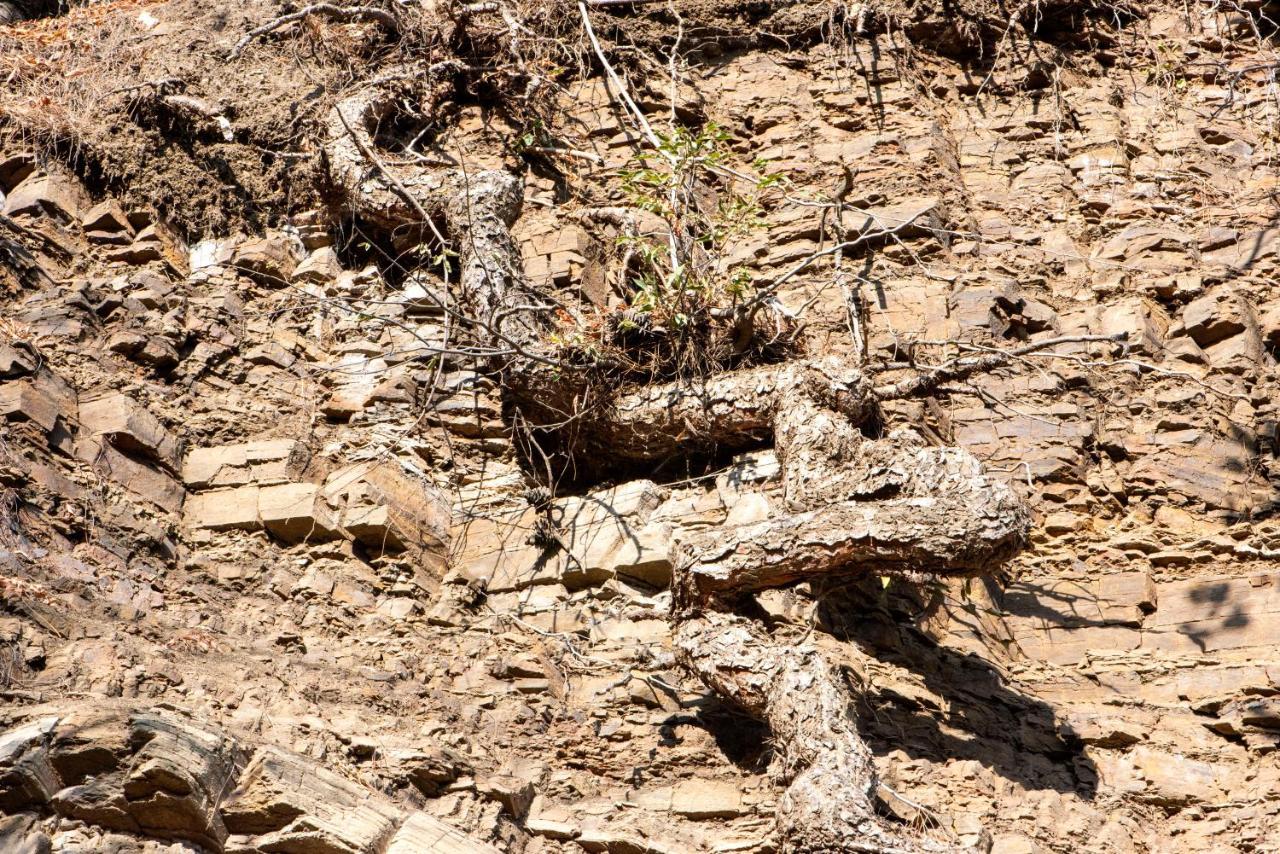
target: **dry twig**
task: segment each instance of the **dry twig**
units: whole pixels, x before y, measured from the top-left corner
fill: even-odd
[[[227,59],[237,59],[255,38],[266,35],[292,23],[304,20],[314,15],[319,15],[342,22],[354,22],[366,20],[378,22],[394,30],[398,25],[395,16],[383,9],[372,6],[339,6],[328,3],[315,3],[295,12],[278,17],[264,25],[249,31],[237,43]]]

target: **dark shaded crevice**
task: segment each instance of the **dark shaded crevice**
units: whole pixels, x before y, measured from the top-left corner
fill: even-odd
[[[971,654],[963,654],[934,642],[911,625],[921,608],[926,591],[895,584],[886,590],[878,578],[867,578],[821,595],[818,605],[819,622],[836,638],[854,643],[873,656],[920,675],[927,690],[946,700],[947,709],[925,708],[914,698],[889,690],[866,693],[859,698],[859,719],[871,749],[879,756],[899,749],[914,757],[943,762],[959,758],[976,760],[1009,780],[1030,788],[1069,791],[1091,799],[1097,792],[1098,775],[1078,736],[1057,716],[1051,706],[1009,684],[996,667]]]
[[[69,5],[66,0],[0,0],[0,25],[16,23],[21,21],[58,16],[65,13]]]

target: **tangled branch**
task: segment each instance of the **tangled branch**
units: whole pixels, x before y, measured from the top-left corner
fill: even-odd
[[[295,12],[280,16],[267,23],[248,32],[239,40],[228,56],[229,61],[237,59],[254,39],[269,34],[290,24],[308,19],[313,16],[319,16],[345,23],[364,21],[375,21],[394,31],[398,25],[396,17],[386,10],[373,6],[339,6],[328,3],[315,3]]]

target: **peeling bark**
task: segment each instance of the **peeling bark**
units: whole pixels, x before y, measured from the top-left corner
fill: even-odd
[[[1030,521],[1026,507],[1007,485],[990,479],[973,456],[958,448],[929,448],[907,430],[881,440],[865,440],[850,415],[830,405],[842,395],[823,395],[824,384],[793,376],[791,386],[774,387],[773,426],[788,513],[761,522],[690,535],[673,547],[674,590],[672,615],[677,659],[716,693],[769,724],[780,761],[779,781],[787,786],[777,813],[782,852],[911,852],[947,850],[943,845],[882,822],[874,813],[875,769],[853,717],[854,696],[844,675],[815,645],[771,638],[759,624],[732,613],[735,599],[758,590],[822,578],[848,578],[867,573],[980,573],[990,571],[1025,547]],[[865,414],[876,397],[858,382],[855,396]]]
[[[835,852],[920,852],[948,850],[932,840],[886,825],[875,814],[874,801],[877,779],[871,753],[858,732],[851,710],[852,697],[845,674],[813,643],[772,637],[753,620],[725,613],[710,613],[678,622],[673,643],[679,660],[719,695],[768,724],[774,737],[775,762],[771,770],[779,783],[787,787],[776,810],[780,847],[785,854],[831,854]]]
[[[974,457],[958,449],[922,449],[899,461],[903,497],[887,500],[847,501],[739,527],[695,534],[677,545],[678,597],[686,605],[704,607],[719,599],[818,578],[867,573],[925,572],[936,574],[968,574],[984,572],[1016,554],[1026,543],[1028,518],[1019,498],[1005,485],[983,476]]]

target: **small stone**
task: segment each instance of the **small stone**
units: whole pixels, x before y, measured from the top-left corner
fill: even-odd
[[[264,237],[248,240],[240,244],[233,255],[232,264],[236,270],[268,286],[279,287],[288,283],[298,263],[295,240],[284,233],[275,233]]]
[[[310,459],[310,452],[306,446],[294,439],[268,439],[245,443],[193,449],[188,453],[182,469],[183,480],[190,488],[224,487],[255,483],[262,485],[290,480],[301,474]]]
[[[324,485],[324,498],[341,509],[341,524],[352,537],[376,554],[410,550],[431,558],[432,565],[439,569],[443,568],[452,510],[448,501],[435,487],[420,477],[408,475],[397,463],[361,463],[340,469],[329,476]]]
[[[234,488],[213,490],[190,496],[184,506],[184,521],[188,527],[200,529],[217,530],[239,529],[250,530],[261,529],[261,523],[258,516],[258,500],[259,488],[254,485]]]
[[[671,808],[673,813],[693,819],[732,818],[743,814],[748,811],[743,805],[739,786],[733,782],[716,780],[695,779],[683,781],[675,786],[672,792]]]
[[[510,775],[494,775],[477,780],[476,788],[479,793],[501,803],[510,815],[517,820],[523,819],[527,814],[534,798],[535,791],[532,783]]]
[[[109,199],[91,208],[85,215],[82,221],[82,225],[86,232],[91,234],[96,233],[103,236],[116,235],[124,235],[130,241],[134,235],[134,230],[130,224],[124,211],[116,200]]]
[[[1258,321],[1252,307],[1246,298],[1234,288],[1227,286],[1220,286],[1210,290],[1206,295],[1188,304],[1182,312],[1182,324],[1186,333],[1201,347],[1208,347],[1251,328],[1258,329]]]
[[[1045,520],[1044,525],[1045,532],[1052,536],[1059,536],[1082,530],[1088,523],[1088,519],[1078,514],[1069,512],[1056,512],[1048,515]]]
[[[1007,834],[995,837],[990,850],[990,854],[1046,854],[1047,850],[1028,837],[1018,834]]]
[[[1110,749],[1118,749],[1143,741],[1146,736],[1146,730],[1142,725],[1119,717],[1084,713],[1076,715],[1070,715],[1067,721],[1071,731],[1084,743]]]
[[[292,272],[292,282],[301,283],[311,282],[321,284],[336,279],[343,271],[337,255],[333,248],[326,246],[316,250],[306,257]]]
[[[337,513],[324,502],[317,485],[308,483],[286,483],[261,487],[258,492],[258,516],[262,524],[273,536],[288,542],[307,540],[323,540],[335,536],[339,529]]]

